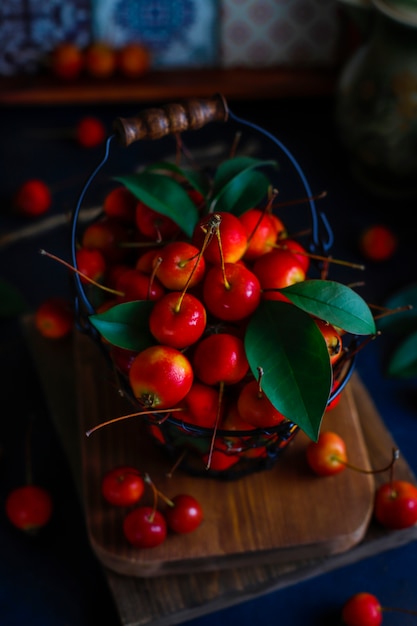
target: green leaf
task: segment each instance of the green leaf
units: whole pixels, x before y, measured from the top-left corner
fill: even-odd
[[[170,218],[191,238],[195,227],[199,218],[198,210],[181,183],[172,178],[168,177],[162,173],[156,173],[147,171],[136,174],[131,174],[115,178],[120,182],[126,186],[132,193],[137,198],[154,210]]]
[[[148,165],[144,171],[163,170],[172,171],[186,180],[187,180],[191,187],[197,190],[205,197],[207,196],[210,190],[210,182],[205,174],[197,170],[181,168],[170,162],[159,162]]]
[[[259,203],[266,194],[270,185],[269,179],[261,172],[253,171],[257,168],[270,165],[277,167],[277,162],[270,160],[264,161],[248,157],[238,157],[224,161],[217,169],[214,178],[212,197],[210,211],[225,211],[234,212],[240,214]]]
[[[249,321],[245,337],[245,349],[252,373],[258,377],[257,367],[263,368],[262,388],[275,407],[291,421],[298,425],[312,440],[317,441],[323,415],[329,398],[332,382],[332,370],[325,340],[311,316],[289,303],[277,301],[263,301]]]
[[[135,351],[140,351],[156,342],[149,331],[149,315],[152,309],[154,303],[150,301],[133,301],[116,305],[102,313],[89,316],[89,319],[92,324],[107,341],[116,346]]]
[[[388,368],[388,374],[395,378],[413,378],[417,377],[417,331],[406,337],[397,347],[391,358]]]
[[[383,305],[392,311],[398,308],[403,308],[410,307],[410,309],[390,314],[377,320],[377,324],[379,329],[384,331],[388,330],[394,332],[404,334],[417,330],[417,283],[413,283],[400,290],[389,298]]]
[[[0,279],[0,318],[6,318],[20,315],[28,308],[20,291],[11,284],[4,280]]]
[[[364,299],[349,287],[334,281],[315,279],[308,279],[279,290],[299,308],[336,326],[350,333],[360,335],[372,335],[376,333],[376,327],[372,313]]]

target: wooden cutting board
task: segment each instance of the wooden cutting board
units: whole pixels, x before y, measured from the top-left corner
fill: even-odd
[[[242,565],[231,568],[186,573],[180,576],[166,574],[154,577],[126,576],[118,574],[115,570],[104,567],[104,572],[123,626],[171,626],[289,586],[312,577],[343,567],[376,554],[402,546],[417,539],[417,526],[399,531],[391,531],[383,528],[371,519],[363,539],[349,549],[333,554],[300,560]],[[72,337],[58,343],[43,339],[34,329],[32,316],[22,319],[22,327],[43,388],[51,419],[60,438],[81,497],[84,491],[85,479],[81,450],[87,440],[80,435],[76,406],[75,378]],[[371,465],[376,468],[383,466],[395,443],[380,417],[373,401],[357,374],[353,374],[350,388],[353,402],[358,415]],[[405,458],[401,454],[395,470],[396,477],[416,483],[416,479]],[[385,474],[375,474],[375,487],[387,479]]]
[[[177,469],[169,478],[172,462],[165,453],[151,441],[139,416],[99,429],[87,438],[85,432],[97,424],[119,416],[131,414],[134,409],[118,393],[112,371],[95,344],[87,337],[77,333],[74,345],[77,398],[82,457],[84,499],[91,544],[99,559],[107,567],[124,575],[145,576],[222,569],[242,565],[299,560],[338,553],[349,549],[363,538],[371,516],[374,490],[373,476],[349,470],[332,477],[320,478],[313,474],[306,464],[305,449],[309,439],[300,432],[273,468],[231,481],[223,481],[213,478],[191,476]],[[158,488],[170,498],[178,493],[190,493],[198,499],[204,510],[204,522],[197,531],[186,535],[170,534],[166,542],[154,549],[138,549],[130,546],[123,535],[122,526],[126,510],[106,505],[100,493],[101,478],[106,471],[120,464],[131,464],[150,475]],[[326,416],[324,426],[341,434],[346,442],[351,463],[366,469],[371,467],[351,390],[347,388],[338,406]],[[148,499],[152,503],[152,492],[149,488]],[[388,461],[392,452],[389,448],[387,454]]]

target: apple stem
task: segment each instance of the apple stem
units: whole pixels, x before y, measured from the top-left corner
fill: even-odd
[[[292,205],[304,203],[325,198],[327,195],[327,191],[325,190],[315,195],[310,196],[292,200],[280,202],[274,205],[274,208],[290,206]]]
[[[156,261],[155,259],[155,264],[152,270],[152,272],[150,276],[148,288],[147,293],[147,297],[148,301],[150,299],[151,291],[151,287],[156,276],[158,268],[159,268],[163,260],[162,257],[157,257]]]
[[[248,248],[260,225],[265,215],[271,214],[271,210],[273,200],[276,196],[278,194],[278,190],[274,189],[271,192],[271,196],[268,201],[267,205],[265,207],[262,211],[252,231],[247,239],[246,250]]]
[[[263,396],[263,391],[261,382],[264,374],[264,371],[262,367],[258,366],[257,368],[258,374],[258,397],[261,399]]]
[[[239,131],[235,133],[235,135],[232,144],[229,154],[229,158],[234,158],[237,148],[242,136],[242,131]]]
[[[306,256],[312,259],[322,261],[327,263],[331,263],[345,266],[354,269],[365,270],[365,266],[362,264],[358,264],[351,262],[330,257],[326,257],[312,253],[306,252],[308,251],[303,252],[296,250],[292,250],[290,245],[276,243],[273,247],[290,251],[297,255]]]
[[[223,398],[224,388],[224,382],[222,381],[220,382],[219,391],[218,402],[216,418],[210,445],[210,447],[206,466],[206,470],[210,470],[211,461],[213,453],[216,435],[217,433],[218,425],[220,421],[221,410],[221,406]]]
[[[389,607],[381,606],[381,611],[388,612],[397,612],[410,615],[417,615],[417,611],[411,610],[412,609],[407,609],[400,607]]]
[[[180,464],[185,457],[188,451],[185,449],[184,449],[181,454],[175,462],[174,464],[166,475],[168,478],[172,478],[173,474]]]
[[[158,495],[158,491],[155,486],[148,473],[147,475],[147,472],[144,476],[144,482],[146,482],[151,487],[153,494],[153,499],[152,512],[149,517],[149,521],[152,522],[154,518],[156,511],[157,507]]]
[[[190,262],[196,257],[196,261],[192,270],[187,280],[180,297],[175,309],[177,313],[179,312],[185,295],[191,282],[191,281],[205,250],[215,231],[218,227],[220,223],[220,217],[217,215],[213,215],[210,219],[208,223],[208,228],[202,227],[202,229],[205,234],[202,246],[198,254],[191,258],[186,261]]]
[[[170,499],[162,492],[158,489],[152,480],[149,474],[147,472],[144,477],[144,482],[145,482],[151,486],[154,496],[154,507],[156,510],[158,496],[159,497],[168,505],[172,507],[176,506],[175,505],[174,502]]]
[[[113,418],[107,421],[99,424],[86,431],[86,436],[88,437],[94,432],[104,427],[127,419],[143,415],[154,415],[156,411],[141,411],[129,414]],[[163,409],[159,410],[157,414],[165,413],[169,413],[181,411],[183,410],[182,407],[175,407],[177,408]]]
[[[373,474],[382,473],[391,470],[391,482],[392,480],[392,476],[393,468],[395,464],[399,458],[400,453],[398,448],[393,448],[392,453],[392,459],[388,465],[382,468],[378,469],[372,469],[368,470],[361,468],[341,459],[335,455],[333,456],[333,460],[338,462],[348,468],[361,473],[366,474]]]
[[[107,287],[97,282],[86,275],[68,263],[64,260],[49,252],[41,248],[39,251],[41,255],[47,256],[47,257],[60,263],[66,267],[70,270],[86,280],[86,281],[104,291],[120,296],[124,296],[124,293],[115,290]]]
[[[381,311],[381,313],[377,315],[374,316],[374,319],[380,319],[387,316],[406,311],[414,309],[412,304],[405,305],[403,306],[399,306],[393,309],[389,309],[384,307],[373,304],[369,304],[370,308],[372,308]]]

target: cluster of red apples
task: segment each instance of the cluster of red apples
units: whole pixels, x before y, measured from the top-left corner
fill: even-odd
[[[284,447],[298,429],[273,403],[264,389],[264,372],[262,362],[251,368],[248,357],[247,332],[251,319],[264,301],[290,302],[281,289],[306,281],[311,259],[306,249],[297,239],[289,237],[283,222],[271,209],[272,201],[264,208],[250,208],[238,216],[226,211],[206,213],[201,210],[205,199],[198,191],[189,189],[187,194],[201,214],[191,236],[187,236],[173,219],[151,208],[124,186],[117,186],[104,198],[102,218],[86,227],[77,250],[77,269],[84,286],[94,281],[108,290],[93,288],[96,312],[90,319],[108,346],[114,363],[128,380],[129,386],[143,413],[156,415],[150,431],[162,443],[168,443],[159,424],[172,416],[182,425],[175,428],[180,439],[201,429],[211,434],[197,444],[204,465],[214,471],[225,471],[243,458],[265,457],[271,444]],[[311,315],[325,349],[330,369],[334,368],[343,355],[342,331],[324,320]],[[132,329],[124,334],[119,329],[133,322],[141,343],[132,350]],[[281,444],[276,427],[285,424],[289,429]],[[263,428],[262,445],[249,435]],[[226,431],[230,437],[215,436]]]
[[[154,548],[162,544],[167,538],[169,533],[186,534],[194,531],[203,523],[204,515],[201,505],[192,495],[185,493],[179,493],[172,498],[168,497],[158,489],[148,474],[141,473],[136,467],[127,465],[115,467],[109,470],[104,474],[101,484],[101,492],[104,499],[111,506],[128,509],[123,519],[123,534],[127,541],[136,548]],[[153,494],[153,503],[145,501],[146,487],[150,487]]]

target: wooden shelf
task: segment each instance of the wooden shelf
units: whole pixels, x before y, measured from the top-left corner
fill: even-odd
[[[316,96],[329,95],[333,93],[337,73],[335,69],[297,68],[267,68],[209,69],[174,71],[157,71],[135,81],[129,81],[120,77],[104,81],[84,77],[76,82],[64,83],[48,76],[0,78],[0,105],[69,105],[94,103],[109,104],[117,102],[143,102],[167,100],[182,98],[211,96],[215,93],[222,93],[226,98],[255,100],[272,98]]]

